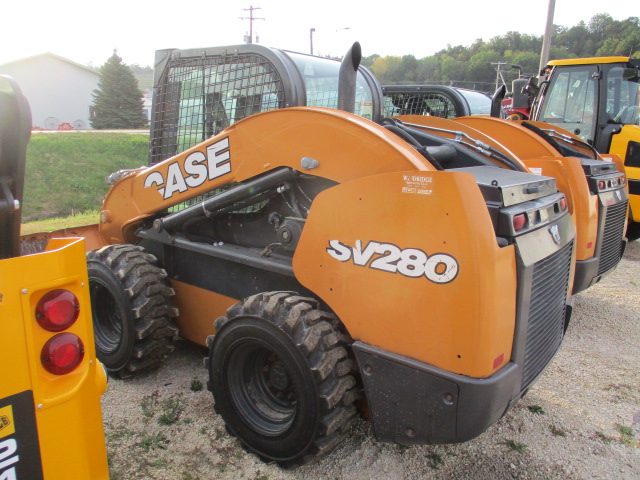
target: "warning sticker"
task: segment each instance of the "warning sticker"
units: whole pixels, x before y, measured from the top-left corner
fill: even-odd
[[[11,405],[5,406],[7,407],[0,408],[0,438],[6,437],[15,433],[15,428],[13,416],[13,410]]]
[[[433,178],[429,176],[417,175],[403,175],[403,179],[405,184],[402,188],[402,193],[429,195],[433,194]]]

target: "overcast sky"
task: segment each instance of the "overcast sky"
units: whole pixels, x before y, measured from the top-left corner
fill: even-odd
[[[153,65],[155,50],[167,48],[193,48],[240,44],[249,30],[249,21],[239,17],[249,17],[249,6],[260,7],[253,16],[264,20],[254,20],[254,32],[262,45],[307,53],[310,49],[310,28],[316,28],[313,35],[314,53],[342,55],[355,40],[361,43],[364,57],[376,53],[384,56],[412,54],[418,58],[426,57],[450,45],[470,46],[477,38],[487,40],[511,31],[534,35],[543,35],[549,1],[461,0],[438,1],[430,0],[367,1],[331,0],[304,1],[298,0],[153,0],[64,0],[60,2],[40,0],[18,1],[7,0],[1,9],[3,24],[0,30],[0,64],[49,51],[82,64],[102,65],[116,48],[125,64]],[[640,0],[556,0],[554,24],[572,27],[582,20],[588,22],[596,13],[609,13],[616,21],[640,15]]]

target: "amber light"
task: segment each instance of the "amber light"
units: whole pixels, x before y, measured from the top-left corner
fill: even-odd
[[[36,319],[40,326],[48,331],[57,332],[67,329],[75,322],[79,314],[79,303],[77,298],[72,292],[62,289],[58,289],[49,292],[41,298],[36,307]]]
[[[82,340],[76,335],[71,333],[65,332],[52,337],[44,346],[41,353],[41,362],[44,368],[50,373],[57,375],[64,375],[69,373],[76,369],[82,361],[84,356],[84,346]]]

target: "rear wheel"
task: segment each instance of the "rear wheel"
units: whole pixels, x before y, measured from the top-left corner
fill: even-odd
[[[87,253],[87,262],[97,357],[109,372],[121,377],[127,377],[136,372],[157,366],[174,348],[172,341],[177,334],[177,329],[174,324],[177,311],[170,301],[175,292],[169,285],[165,271],[157,266],[157,259],[141,247],[132,245],[112,245]]]
[[[626,234],[628,241],[634,241],[640,238],[640,223],[634,222],[633,223],[630,219],[629,221]]]
[[[216,335],[209,338],[209,388],[213,393],[216,411],[223,417],[230,432],[236,436],[250,449],[265,459],[278,461],[284,467],[314,462],[341,443],[356,412],[354,404],[359,395],[354,374],[354,362],[347,354],[348,336],[340,330],[336,316],[319,309],[317,300],[298,296],[291,292],[273,292],[252,296],[230,308],[225,316],[216,321]]]

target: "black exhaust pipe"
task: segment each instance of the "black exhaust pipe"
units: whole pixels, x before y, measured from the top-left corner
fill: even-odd
[[[355,107],[356,81],[358,69],[362,58],[362,52],[360,43],[356,41],[346,54],[342,61],[339,72],[338,99],[338,109],[348,112],[354,113]]]
[[[501,116],[502,105],[501,105],[506,93],[506,86],[502,85],[496,90],[491,98],[491,102],[490,115],[491,117],[500,118]]]

